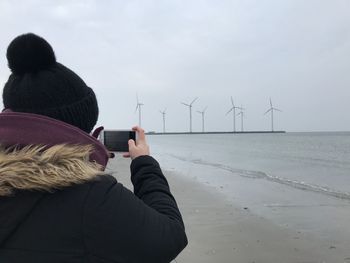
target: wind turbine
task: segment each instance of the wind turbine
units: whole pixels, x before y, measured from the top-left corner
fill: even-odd
[[[139,102],[138,96],[136,93],[137,103],[135,111],[135,113],[138,109],[139,113],[139,127],[141,127],[141,106],[145,105],[143,103]]]
[[[190,119],[190,133],[192,133],[192,106],[194,102],[199,98],[197,97],[189,104],[182,102],[180,102],[184,105],[189,107]]]
[[[276,111],[282,112],[282,111],[278,109],[273,107],[272,101],[270,97],[270,108],[263,114],[265,115],[269,112],[271,112],[271,129],[273,133],[274,129],[274,123],[273,116],[273,112]]]
[[[231,102],[232,106],[230,110],[226,113],[226,115],[232,111],[233,113],[233,132],[236,132],[236,123],[235,125],[236,111],[234,110],[238,109],[242,109],[240,107],[236,107],[233,100],[232,95],[231,97]]]
[[[245,131],[244,130],[243,122],[244,116],[244,112],[243,111],[244,109],[241,104],[240,110],[241,109],[239,113],[236,115],[239,116],[240,114],[241,118],[241,132]]]
[[[204,115],[207,108],[207,106],[202,110],[204,111],[196,111],[202,115],[202,131],[204,134]]]
[[[162,114],[163,118],[163,133],[165,133],[165,119],[166,109],[165,107],[164,111],[158,111]]]

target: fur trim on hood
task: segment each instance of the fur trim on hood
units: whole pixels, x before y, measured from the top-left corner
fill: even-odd
[[[95,162],[89,162],[89,156],[93,149],[92,145],[75,145],[59,144],[48,148],[45,146],[30,145],[20,149],[12,147],[8,149],[0,148],[0,196],[8,196],[13,194],[14,190],[35,190],[51,192],[55,190],[70,186],[74,184],[81,184],[91,180],[104,173],[101,166]]]

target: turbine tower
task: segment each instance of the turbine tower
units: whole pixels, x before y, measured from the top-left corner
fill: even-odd
[[[204,115],[207,108],[207,106],[202,110],[204,111],[196,111],[202,115],[202,131],[204,134]]]
[[[242,106],[241,104],[240,110],[241,109],[239,113],[236,115],[239,116],[240,114],[241,118],[241,132],[245,131],[244,130],[243,121],[244,117],[244,113],[243,110],[245,110]]]
[[[135,113],[138,109],[139,113],[139,127],[141,127],[141,106],[145,105],[143,103],[139,102],[138,96],[136,93],[137,103],[135,111]]]
[[[274,127],[273,112],[276,111],[282,112],[282,111],[278,109],[273,107],[272,101],[270,97],[270,108],[263,114],[265,115],[269,112],[271,112],[271,131],[274,132]]]
[[[158,111],[162,114],[163,120],[163,133],[165,133],[165,119],[166,109],[165,107],[164,111]]]
[[[233,113],[233,132],[236,132],[236,124],[235,120],[236,116],[236,109],[241,109],[240,107],[236,107],[233,100],[232,95],[231,98],[231,102],[232,106],[230,110],[226,113],[226,115],[232,111]]]
[[[190,121],[190,133],[192,133],[192,106],[194,102],[199,98],[197,96],[192,102],[188,104],[183,102],[181,102],[182,104],[189,107]]]

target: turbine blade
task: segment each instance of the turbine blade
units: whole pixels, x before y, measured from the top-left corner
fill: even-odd
[[[226,115],[231,112],[234,108],[232,107],[226,114]]]
[[[231,95],[231,103],[233,107],[235,107],[234,104],[233,97]]]
[[[276,108],[272,108],[277,111],[282,112],[282,110]]]
[[[203,113],[200,111],[196,111],[201,114]]]
[[[207,106],[206,106],[203,110],[204,113],[207,109],[209,107]]]
[[[190,106],[191,105],[181,102],[182,104],[186,106]]]
[[[271,111],[273,109],[271,108],[265,112],[264,115]]]
[[[189,104],[191,105],[199,98],[197,97]]]
[[[136,112],[139,106],[139,104],[137,104],[135,109],[134,114]]]
[[[273,108],[272,103],[271,97],[270,99],[270,104],[271,108]]]
[[[136,93],[137,104],[139,104],[139,102],[138,93]]]

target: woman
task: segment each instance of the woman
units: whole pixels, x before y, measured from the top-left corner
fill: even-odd
[[[170,192],[168,184],[156,160],[149,155],[149,150],[142,128],[134,127],[139,137],[137,142],[129,140],[129,155],[131,159],[131,179],[134,186],[134,194],[125,188],[113,177],[103,172],[109,157],[106,148],[94,137],[89,135],[96,123],[98,116],[98,107],[94,91],[87,86],[79,76],[61,64],[57,62],[52,47],[42,38],[33,34],[25,34],[13,39],[7,50],[8,65],[12,72],[3,90],[3,101],[5,109],[0,115],[0,262],[169,262],[176,257],[187,244],[187,240],[182,219],[175,200]]]

